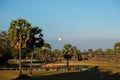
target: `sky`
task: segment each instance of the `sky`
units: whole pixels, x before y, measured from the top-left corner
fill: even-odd
[[[65,43],[66,44],[71,44],[72,46],[76,46],[78,49],[83,50],[91,49],[95,50],[99,48],[105,49],[109,48],[113,48],[113,47],[115,43],[120,41],[120,0],[0,0],[0,31],[8,31],[10,24],[11,21],[14,20],[21,18],[28,20],[33,26],[38,26],[43,29],[42,33],[44,34],[44,38],[47,43],[51,44],[52,48],[55,49],[62,49]],[[59,36],[60,38],[61,36],[62,40],[63,41],[58,41]]]

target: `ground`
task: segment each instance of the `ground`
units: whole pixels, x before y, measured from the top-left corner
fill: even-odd
[[[33,75],[29,75],[29,71],[23,71],[23,75],[24,74],[29,76],[27,77],[22,78],[22,80],[120,80],[120,70],[118,67],[117,69],[118,63],[112,62],[101,61],[89,60],[85,60],[87,61],[82,61],[76,62],[70,61],[70,62],[71,67],[73,65],[86,65],[87,67],[91,66],[93,66],[89,68],[91,69],[84,71],[72,71],[74,70],[66,71],[67,70],[63,71],[33,71]],[[0,71],[0,80],[9,80],[13,79],[14,80],[19,80],[17,79],[21,80],[21,78],[18,78],[18,71]],[[50,65],[54,65],[61,66],[66,65],[65,63],[67,62],[63,62],[61,63],[47,64]]]

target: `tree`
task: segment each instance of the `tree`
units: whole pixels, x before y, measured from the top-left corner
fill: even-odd
[[[0,38],[2,42],[3,43],[7,45],[9,45],[9,40],[7,32],[3,31],[1,32],[0,33]]]
[[[79,51],[78,49],[78,60],[81,61],[83,59],[81,53],[80,49]]]
[[[30,29],[29,40],[27,40],[27,47],[31,49],[34,49],[34,46],[38,48],[41,48],[44,44],[43,36],[42,31],[42,29],[38,27],[33,27],[31,28]]]
[[[62,56],[61,51],[62,50],[55,49],[53,52],[53,54],[55,58],[56,62],[58,60],[60,60],[61,56]]]
[[[69,66],[69,59],[73,58],[72,57],[72,45],[70,44],[65,44],[63,50],[65,60],[66,58],[67,64],[66,62],[67,65],[67,69]]]
[[[116,55],[116,61],[119,62],[120,62],[120,42],[118,42],[114,44],[114,48]]]
[[[12,57],[13,58],[17,58],[18,54],[17,55],[18,51],[19,50],[13,49],[15,48],[10,47],[9,42],[10,44],[10,40],[6,31],[2,31],[1,33],[0,31],[0,40],[2,44],[0,45],[8,47],[5,49],[4,50],[9,49],[10,51],[10,53],[9,53]],[[0,49],[1,50],[2,52],[2,49]]]
[[[114,44],[114,49],[117,55],[118,54],[120,53],[120,42],[118,42]]]
[[[44,48],[48,49],[52,49],[51,45],[49,43],[45,43],[44,46]]]
[[[72,54],[73,52],[72,56],[73,54],[73,59],[74,61],[78,61],[78,51],[76,46],[75,46],[73,47],[72,48]]]
[[[8,34],[10,41],[10,45],[15,48],[18,49],[19,49],[19,76],[23,75],[22,74],[22,70],[21,59],[21,49],[26,48],[26,44],[29,39],[30,35],[30,32],[31,24],[29,23],[24,19],[19,19],[11,21],[9,31],[8,29]]]
[[[5,31],[1,31],[3,32],[0,32],[0,62],[1,60],[0,65],[7,65],[8,64],[8,60],[12,58],[12,52],[10,47],[9,46],[9,41],[7,33]]]
[[[106,59],[111,61],[112,57],[110,57],[114,54],[114,50],[113,49],[109,49],[109,48],[105,50],[106,58]]]
[[[88,57],[92,59],[94,57],[93,52],[93,50],[92,49],[88,49]]]
[[[35,52],[35,48],[40,48],[44,45],[43,34],[41,33],[42,31],[43,30],[37,27],[32,27],[30,30],[30,35],[28,36],[30,36],[28,41],[27,42],[27,48],[32,49],[30,50],[34,52],[31,52],[31,59],[30,70],[30,74],[32,74],[32,65],[33,55]]]
[[[96,50],[95,49],[94,54],[96,59],[98,59],[102,60],[104,56],[104,53],[102,49],[100,48]]]
[[[4,43],[2,41],[0,37],[0,66],[6,65],[5,66],[8,64],[8,60],[12,58],[12,52],[10,47]]]
[[[46,62],[46,61],[50,59],[51,55],[50,57],[52,51],[51,50],[52,48],[50,44],[48,43],[44,43],[42,47],[39,51],[39,52],[36,57],[38,58],[36,59],[39,59],[43,61],[45,64]]]
[[[45,60],[45,64],[46,62],[50,57],[50,60],[52,60],[52,53],[51,49],[52,49],[51,45],[48,43],[44,43],[43,49]]]

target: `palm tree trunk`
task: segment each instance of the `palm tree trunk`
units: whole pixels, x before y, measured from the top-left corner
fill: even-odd
[[[67,68],[69,68],[69,60],[67,58]]]
[[[22,74],[22,70],[21,57],[21,33],[20,36],[20,41],[19,54],[19,76],[23,75]]]
[[[32,76],[32,65],[33,61],[32,63],[33,59],[33,56],[35,48],[35,44],[33,47],[33,52],[31,54],[30,66],[30,72],[29,72]]]
[[[32,76],[32,65],[33,55],[33,51],[31,54],[30,66],[30,73]]]

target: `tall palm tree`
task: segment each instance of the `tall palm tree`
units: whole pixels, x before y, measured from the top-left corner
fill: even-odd
[[[23,75],[22,74],[22,70],[21,59],[21,49],[26,47],[26,44],[29,39],[30,35],[29,34],[31,26],[30,22],[29,24],[25,19],[19,19],[11,21],[9,31],[8,29],[8,34],[10,41],[10,45],[15,48],[18,49],[19,49],[19,76]]]
[[[65,58],[67,62],[66,61],[67,67],[68,69],[69,66],[69,59],[73,58],[72,57],[72,45],[70,44],[65,44],[63,49],[64,57]]]
[[[30,30],[30,36],[28,41],[27,42],[27,48],[31,49],[31,51],[34,51],[32,52],[31,53],[31,57],[30,70],[30,74],[32,74],[32,64],[33,56],[34,52],[35,48],[40,48],[44,45],[43,34],[41,33],[42,31],[43,30],[38,27],[32,27]]]

